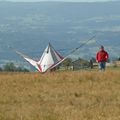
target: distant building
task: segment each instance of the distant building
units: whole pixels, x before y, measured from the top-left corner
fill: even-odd
[[[112,62],[112,66],[116,67],[120,67],[120,61],[118,60]]]
[[[80,58],[77,60],[72,62],[73,70],[83,69],[86,68],[90,67],[90,63],[86,60]]]
[[[115,61],[116,65],[120,66],[120,61]]]

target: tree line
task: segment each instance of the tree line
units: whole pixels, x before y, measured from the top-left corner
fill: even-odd
[[[7,63],[2,67],[0,67],[0,71],[4,71],[17,72],[29,72],[29,70],[25,68],[18,66],[19,67],[15,66],[15,64],[11,62],[12,63]]]
[[[81,58],[78,58],[78,59],[74,61],[70,58],[68,58],[64,61],[58,66],[57,65],[56,69],[60,69],[61,66],[67,69],[71,66],[76,67],[76,66],[79,67],[83,67],[81,68],[87,67],[92,69],[93,68],[93,64],[94,62],[95,64],[96,60],[93,56],[90,60],[86,60]],[[0,71],[4,71],[17,72],[27,72],[31,71],[23,67],[17,66],[12,62],[9,63],[6,63],[4,66],[0,67]],[[116,59],[116,60],[120,61],[120,57]],[[109,62],[110,62],[110,60],[106,61]]]

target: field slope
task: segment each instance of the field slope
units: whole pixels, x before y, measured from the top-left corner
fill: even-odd
[[[120,70],[108,70],[105,72],[90,71],[62,72],[50,73],[46,74],[32,73],[0,73],[0,120],[120,120]]]

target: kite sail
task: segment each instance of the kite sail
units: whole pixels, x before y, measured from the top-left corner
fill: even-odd
[[[50,70],[52,66],[53,69],[54,66],[62,60],[65,58],[63,57],[54,49],[50,43],[49,43],[45,50],[44,51],[40,60],[38,63],[39,67],[41,71],[42,72],[46,72],[49,68]]]
[[[13,50],[18,54],[21,56],[32,65],[40,72],[43,73],[54,68],[64,61],[64,60],[68,58],[69,56],[70,55],[83,46],[88,42],[94,38],[96,36],[93,36],[93,37],[89,39],[84,43],[82,44],[78,47],[69,52],[67,56],[64,57],[59,54],[52,46],[50,43],[48,45],[44,51],[39,61],[34,60],[20,52],[14,49]]]
[[[49,43],[45,50],[44,51],[39,61],[36,61],[27,56],[20,52],[14,49],[13,50],[18,54],[21,56],[32,65],[40,72],[43,73],[50,69],[53,69],[56,64],[57,64],[65,58],[63,57],[54,49],[50,43]]]

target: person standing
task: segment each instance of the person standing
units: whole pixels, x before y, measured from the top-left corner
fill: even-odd
[[[108,58],[108,53],[104,50],[104,46],[100,46],[100,50],[98,52],[97,50],[96,57],[96,61],[98,62],[99,70],[104,71],[106,66],[106,62]]]

